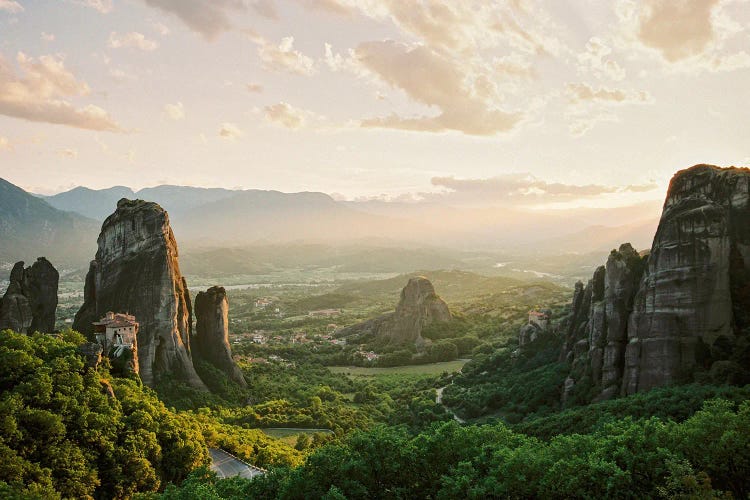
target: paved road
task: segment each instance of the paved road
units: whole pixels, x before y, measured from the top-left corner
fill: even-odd
[[[219,478],[225,478],[239,476],[243,478],[250,479],[254,477],[266,473],[261,469],[247,464],[229,454],[223,450],[219,449],[209,448],[209,452],[212,459],[211,470],[215,472]]]

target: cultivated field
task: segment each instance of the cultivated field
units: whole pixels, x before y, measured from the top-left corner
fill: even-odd
[[[409,375],[438,375],[444,372],[453,372],[460,371],[464,364],[470,360],[467,359],[460,359],[451,361],[416,365],[401,366],[380,368],[376,367],[337,366],[327,367],[332,372],[355,376],[392,375],[392,374]]]

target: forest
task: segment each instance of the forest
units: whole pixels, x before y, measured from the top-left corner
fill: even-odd
[[[540,376],[540,368],[555,373],[557,364],[548,362],[550,344],[540,339],[526,358],[511,360],[501,355],[514,345],[466,364],[462,375],[443,374],[346,376],[310,360],[291,365],[274,364],[242,365],[250,389],[242,390],[224,378],[211,394],[180,387],[148,389],[136,378],[111,377],[105,360],[96,370],[85,367],[76,347],[83,340],[77,332],[28,336],[5,331],[0,334],[0,423],[0,445],[6,458],[0,466],[0,493],[9,498],[277,498],[548,498],[591,497],[636,498],[745,498],[750,490],[750,387],[695,385],[670,387],[620,399],[563,409],[539,385],[554,382],[555,376]],[[270,471],[257,479],[219,479],[208,468],[208,447],[222,448]],[[489,362],[506,373],[512,392],[488,380],[474,388],[463,387],[461,379],[483,377]],[[447,386],[446,399],[459,413],[471,419],[471,409],[481,407],[484,413],[466,425],[458,424],[444,406],[435,403],[435,388]],[[277,428],[311,428],[286,440],[274,438],[267,431]]]

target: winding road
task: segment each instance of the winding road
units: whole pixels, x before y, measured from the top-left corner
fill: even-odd
[[[444,389],[448,386],[446,386],[436,389],[436,404],[442,405],[447,411],[453,415],[454,420],[460,423],[466,423],[466,421],[458,416],[451,408],[442,403],[442,397]]]
[[[263,475],[266,471],[260,468],[248,464],[242,461],[225,451],[220,449],[212,448],[208,448],[212,461],[210,469],[216,473],[219,478],[226,478],[238,476],[247,479],[251,479],[259,475]]]

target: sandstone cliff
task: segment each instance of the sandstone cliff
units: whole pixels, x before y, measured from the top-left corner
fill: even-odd
[[[731,375],[737,381],[747,376],[750,326],[750,170],[699,165],[676,173],[671,181],[658,229],[649,255],[641,258],[628,243],[610,255],[606,267],[599,268],[587,286],[577,284],[571,311],[564,328],[566,336],[563,356],[572,363],[571,375],[565,385],[567,397],[579,381],[590,382],[596,398],[603,399],[619,394],[630,394],[669,384],[693,381],[700,372],[708,372],[714,377]]]
[[[135,316],[140,325],[137,341],[140,375],[145,384],[152,385],[161,377],[172,377],[197,388],[206,388],[194,369],[190,353],[190,343],[192,319],[189,291],[179,269],[177,245],[169,221],[168,214],[157,203],[123,199],[118,202],[116,211],[104,221],[98,240],[98,249],[86,278],[83,305],[75,317],[74,328],[90,336],[93,322],[102,317],[107,311],[128,312]]]
[[[41,257],[31,266],[24,269],[24,262],[16,262],[10,274],[9,285],[4,296],[0,301],[0,329],[11,329],[20,333],[28,333],[39,332],[50,333],[54,331],[55,323],[55,316],[58,300],[58,290],[59,276],[58,272],[46,258]]]
[[[241,371],[233,361],[228,336],[228,303],[225,288],[216,286],[210,288],[205,292],[199,292],[196,297],[194,310],[196,317],[196,333],[193,338],[193,355],[195,359],[205,360],[226,374],[231,379],[245,388],[246,382]]]
[[[339,331],[339,336],[347,336],[353,334],[373,334],[378,337],[387,339],[394,343],[423,343],[421,333],[423,328],[433,322],[443,322],[452,320],[452,316],[446,303],[437,295],[431,282],[426,277],[416,277],[410,279],[407,284],[402,290],[395,312],[386,314],[363,323]]]

